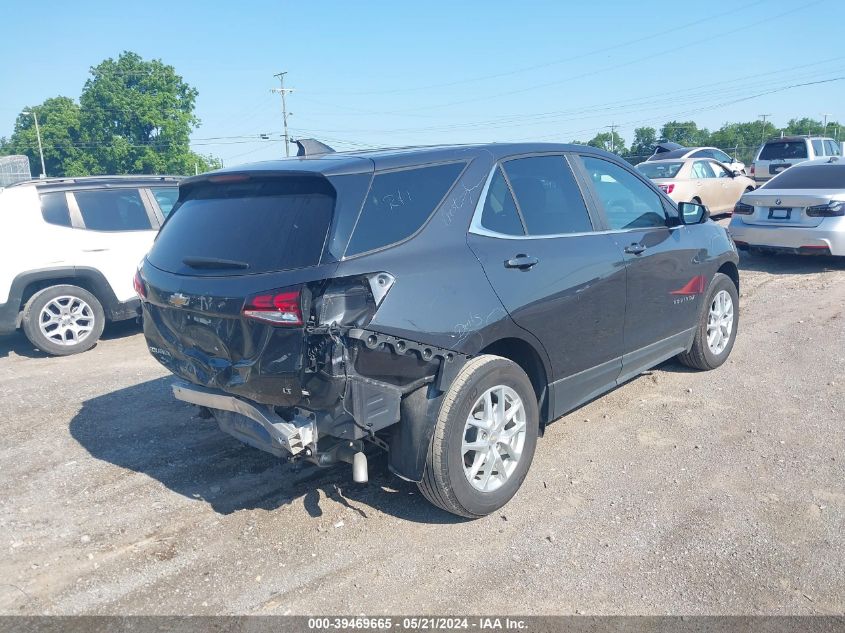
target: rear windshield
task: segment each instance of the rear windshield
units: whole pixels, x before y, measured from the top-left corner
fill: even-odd
[[[673,178],[677,175],[683,165],[683,162],[655,163],[644,162],[637,165],[637,169],[644,175],[650,179]]]
[[[845,164],[819,164],[815,165],[797,165],[784,171],[763,185],[760,189],[827,189],[845,191]]]
[[[184,196],[174,208],[162,229],[148,257],[151,264],[161,269],[182,274],[201,275],[227,275],[269,272],[313,266],[319,263],[334,209],[335,191],[324,177],[298,177],[257,178],[241,182],[200,184],[182,192]]]
[[[760,153],[759,160],[796,159],[801,159],[808,158],[807,145],[803,139],[798,141],[775,141],[766,143]]]

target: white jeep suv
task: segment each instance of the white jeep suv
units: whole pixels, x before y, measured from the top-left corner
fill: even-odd
[[[103,176],[99,177],[48,179],[19,183],[0,190],[0,215],[4,226],[0,234],[0,334],[11,333],[20,326],[27,337],[39,350],[54,355],[67,355],[88,350],[96,344],[107,321],[117,321],[137,317],[139,304],[132,281],[138,263],[150,248],[159,228],[178,197],[178,178],[157,176]]]

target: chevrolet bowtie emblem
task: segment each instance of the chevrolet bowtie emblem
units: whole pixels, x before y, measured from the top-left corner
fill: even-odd
[[[190,299],[186,296],[180,293],[176,293],[171,295],[168,300],[170,304],[176,307],[184,307],[189,303]]]
[[[777,198],[775,201],[776,205],[781,205],[782,201],[780,198]]]

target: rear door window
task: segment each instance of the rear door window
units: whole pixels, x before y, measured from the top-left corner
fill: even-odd
[[[168,187],[166,188],[152,188],[151,191],[162,213],[165,218],[169,215],[178,198],[178,188],[174,187]]]
[[[731,175],[720,165],[716,163],[710,163],[708,166],[714,174],[716,178],[727,178]]]
[[[715,175],[709,163],[705,161],[696,161],[693,166],[691,172],[693,178],[699,179],[714,178]]]
[[[510,160],[504,163],[504,168],[511,185],[528,234],[533,235],[550,235],[589,232],[593,230],[589,214],[579,187],[564,157],[554,156],[540,156]]]
[[[99,190],[79,191],[73,192],[86,229],[100,231],[128,231],[151,230],[152,226],[149,216],[137,189],[103,189]]]
[[[507,235],[524,235],[524,230],[509,186],[502,173],[501,168],[497,167],[489,188],[482,213],[481,225],[488,230]]]
[[[803,159],[808,158],[807,145],[803,139],[796,141],[775,141],[766,143],[760,153],[759,160]]]
[[[367,252],[397,243],[409,237],[422,227],[452,187],[465,166],[463,162],[376,173],[347,248],[346,256]]]
[[[234,275],[278,271],[313,266],[319,263],[333,214],[336,191],[324,177],[283,177],[248,179],[242,182],[196,184],[187,191],[162,228],[148,258],[151,264],[161,269],[182,274],[199,275]]]
[[[635,228],[666,227],[666,214],[660,196],[638,178],[623,168],[609,161],[591,156],[582,156],[582,161],[592,183],[593,188],[605,211],[611,229],[618,230]]]
[[[71,227],[72,225],[65,192],[52,192],[40,194],[42,216],[47,223],[65,227]]]

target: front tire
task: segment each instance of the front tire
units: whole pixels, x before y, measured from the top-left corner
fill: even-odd
[[[57,285],[41,290],[31,297],[24,308],[22,322],[24,333],[33,345],[45,353],[58,356],[70,355],[86,351],[96,344],[103,332],[105,321],[105,315],[101,304],[93,294],[81,287],[70,285]]]
[[[523,482],[533,459],[539,428],[539,416],[537,398],[529,378],[519,366],[503,357],[483,355],[469,361],[456,377],[445,396],[438,415],[422,481],[418,484],[421,492],[433,504],[449,512],[463,517],[478,518],[498,510],[512,498]]]
[[[716,273],[708,290],[691,349],[679,355],[678,360],[685,365],[698,370],[712,370],[722,365],[730,354],[736,338],[739,316],[739,302],[737,288],[729,277],[721,273]]]

